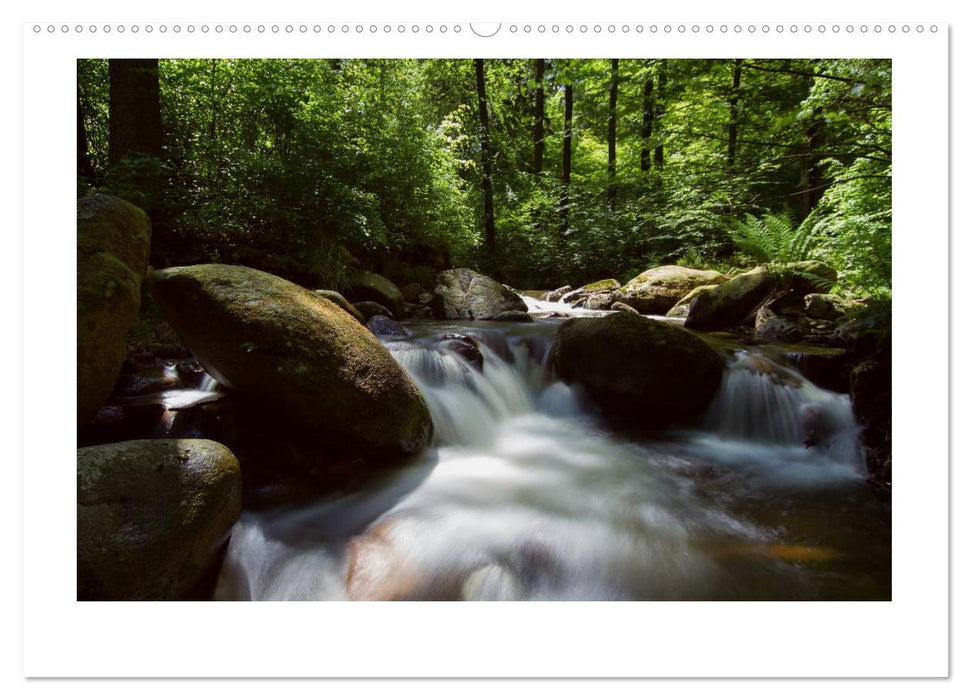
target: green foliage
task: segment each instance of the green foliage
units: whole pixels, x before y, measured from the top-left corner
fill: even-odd
[[[626,280],[652,266],[676,263],[727,270],[761,262],[771,265],[812,257],[837,267],[843,289],[870,296],[890,296],[891,172],[890,61],[866,59],[779,59],[742,61],[739,86],[734,88],[735,60],[619,60],[615,176],[607,174],[610,60],[550,59],[539,85],[533,59],[487,60],[485,70],[498,253],[487,257],[483,249],[483,175],[473,61],[466,59],[418,60],[253,60],[179,59],[159,61],[165,159],[108,166],[108,61],[83,59],[78,65],[79,97],[94,177],[79,180],[78,192],[111,191],[137,202],[153,182],[156,214],[156,264],[250,260],[255,249],[282,274],[308,273],[322,286],[341,289],[350,266],[339,251],[349,247],[364,266],[401,283],[431,284],[436,269],[452,264],[483,269],[520,288],[550,288],[608,277]],[[533,99],[539,86],[545,94],[543,168],[533,173]],[[572,164],[568,188],[563,180],[566,85],[572,89]],[[616,192],[614,208],[607,208],[608,192]]]

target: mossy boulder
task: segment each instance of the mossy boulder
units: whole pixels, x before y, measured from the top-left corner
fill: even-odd
[[[440,272],[436,278],[435,294],[441,301],[441,309],[442,317],[448,319],[487,320],[495,318],[504,312],[511,311],[528,312],[528,307],[520,296],[497,281],[483,274],[467,268],[457,268]]]
[[[338,291],[323,289],[316,289],[314,293],[330,301],[338,306],[349,314],[362,324],[366,322],[364,316],[342,295]]]
[[[351,270],[348,275],[347,295],[352,302],[370,301],[381,305],[392,312],[394,318],[402,318],[404,311],[404,298],[399,288],[388,279],[376,273],[362,270]]]
[[[559,300],[563,303],[568,303],[576,306],[583,305],[585,300],[591,296],[597,294],[604,294],[608,295],[621,287],[620,281],[612,278],[608,278],[589,283],[572,291],[569,291],[562,295]]]
[[[619,301],[632,307],[644,314],[660,315],[665,314],[696,287],[721,284],[729,278],[718,271],[694,269],[675,265],[667,265],[646,270],[613,293],[613,301]]]
[[[724,362],[720,355],[692,333],[671,325],[630,313],[617,313],[599,318],[576,318],[561,324],[554,341],[552,355],[556,374],[567,381],[580,383],[605,412],[622,414],[636,419],[644,426],[660,426],[689,419],[705,409],[720,385]]]
[[[199,439],[163,440],[137,440],[82,448],[77,451],[77,594],[80,600],[168,600],[197,596],[206,579],[212,577],[219,553],[240,513],[242,488],[239,462],[228,448],[210,440]]]
[[[248,268],[225,265],[199,265],[158,270],[150,276],[151,291],[160,309],[195,356],[221,385],[262,402],[319,438],[369,457],[402,456],[420,451],[430,441],[432,426],[427,404],[409,377],[372,333],[336,305],[314,293],[278,277]]]
[[[717,287],[718,285],[713,284],[711,285],[702,285],[695,288],[685,296],[678,300],[675,304],[665,315],[670,318],[686,318],[688,314],[691,304],[695,298],[708,291]]]
[[[827,293],[836,282],[836,271],[824,264],[813,260],[789,264],[770,270],[763,267],[757,267],[699,295],[691,304],[685,323],[686,327],[712,330],[734,326],[753,319],[755,312],[772,294],[786,290],[790,296],[804,296],[811,293]]]
[[[121,199],[105,195],[98,195],[77,200],[77,420],[80,425],[92,419],[110,394],[126,356],[126,334],[136,321],[140,305],[140,288],[147,266],[152,226],[147,215],[140,209]]]

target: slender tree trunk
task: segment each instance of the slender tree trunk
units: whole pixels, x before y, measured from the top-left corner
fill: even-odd
[[[534,66],[535,94],[532,131],[533,147],[533,171],[536,175],[542,172],[545,141],[544,129],[545,111],[544,77],[545,73],[545,59],[535,59]]]
[[[87,136],[85,127],[80,65],[79,62],[77,73],[78,82],[77,83],[77,175],[88,180],[92,179],[94,172],[90,157]]]
[[[729,172],[734,171],[736,159],[738,134],[739,114],[738,105],[739,101],[742,61],[741,59],[735,59],[734,63],[732,83],[732,88],[729,105],[730,115],[728,133],[728,168]]]
[[[561,227],[561,231],[565,233],[569,228],[570,222],[570,214],[569,209],[572,154],[573,106],[573,85],[569,82],[565,85],[564,98],[564,120],[562,174],[561,180],[562,184],[562,191],[560,205],[563,218]]]
[[[127,156],[138,155],[162,157],[162,133],[158,65],[158,59],[109,59],[109,163],[114,166]]]
[[[607,202],[609,211],[614,211],[616,207],[616,196],[617,192],[616,179],[616,136],[617,114],[617,104],[619,59],[612,59],[611,64],[609,100],[608,131],[608,163],[607,167],[608,177]]]
[[[655,100],[655,111],[654,126],[655,130],[658,135],[657,144],[654,150],[654,166],[658,169],[662,169],[664,161],[663,143],[662,132],[663,123],[660,119],[664,112],[663,102],[664,104],[667,73],[667,61],[663,58],[658,65],[657,82],[657,96]]]
[[[484,223],[485,249],[490,258],[496,253],[496,235],[493,200],[492,161],[491,149],[489,137],[489,126],[485,82],[484,63],[483,59],[474,59],[478,108],[480,137],[480,144],[483,172],[482,184],[484,203]]]
[[[641,131],[641,140],[640,167],[642,172],[647,173],[651,167],[651,139],[653,127],[655,105],[654,100],[654,75],[650,72],[651,62],[647,62],[648,73],[645,79],[643,93],[643,105]]]

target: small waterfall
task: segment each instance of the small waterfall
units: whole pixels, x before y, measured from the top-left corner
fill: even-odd
[[[437,344],[396,341],[387,343],[389,350],[417,384],[429,405],[433,420],[437,445],[489,445],[494,441],[503,421],[538,410],[564,415],[575,413],[578,405],[572,389],[561,383],[550,385],[547,364],[552,343],[550,338],[545,336],[509,337],[496,333],[469,334],[482,356],[481,371],[456,350]]]
[[[531,314],[547,314],[556,313],[567,316],[574,317],[585,317],[600,316],[616,312],[605,310],[593,310],[580,307],[575,307],[568,303],[544,301],[532,297],[520,295],[527,306],[527,312]]]
[[[204,372],[200,381],[199,390],[205,392],[214,392],[218,390],[218,383],[216,379],[207,373]]]
[[[761,355],[739,350],[726,369],[720,389],[707,412],[704,428],[719,437],[722,453],[732,452],[731,443],[750,443],[781,465],[779,471],[784,473],[787,463],[824,462],[841,467],[844,472],[862,476],[864,470],[862,449],[859,440],[859,431],[848,396],[821,389],[793,370],[784,367]]]

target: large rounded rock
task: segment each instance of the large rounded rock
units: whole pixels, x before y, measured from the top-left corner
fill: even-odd
[[[240,514],[242,489],[239,463],[227,447],[209,440],[192,439],[184,440],[137,440],[77,449],[77,596],[85,600],[166,600],[190,597],[212,572],[219,551]]]
[[[437,275],[435,293],[442,301],[442,315],[447,319],[485,320],[492,319],[507,311],[528,311],[528,307],[520,297],[500,283],[482,274],[467,268],[444,270]]]
[[[662,315],[666,313],[695,288],[706,285],[716,285],[727,281],[728,277],[714,270],[700,270],[674,265],[667,265],[646,270],[613,293],[613,301],[619,301],[632,307],[644,314]]]
[[[137,319],[140,303],[140,288],[147,266],[152,224],[142,210],[116,197],[98,195],[77,200],[77,422],[82,425],[92,419],[111,393],[126,355],[125,335]]]
[[[629,313],[617,313],[605,317],[571,319],[560,326],[554,341],[552,355],[556,373],[565,380],[580,383],[605,411],[631,415],[647,425],[661,425],[688,419],[705,409],[719,387],[724,364],[721,356],[693,334],[671,325]]]
[[[773,271],[759,266],[699,295],[691,304],[685,323],[685,327],[703,329],[716,329],[734,326],[742,323],[754,315],[755,310],[774,292],[781,289],[788,289],[792,295],[805,295],[813,292],[827,293],[836,282],[836,271],[824,264],[813,260],[788,264]]]
[[[355,302],[364,301],[375,302],[390,310],[395,318],[402,318],[404,311],[404,297],[398,287],[388,279],[376,273],[359,270],[351,270],[348,276],[348,297]]]
[[[338,445],[375,457],[407,455],[419,451],[429,442],[432,428],[428,407],[412,381],[378,340],[347,313],[321,297],[286,280],[248,268],[224,265],[201,265],[158,270],[150,276],[152,293],[162,312],[192,352],[221,385],[263,401],[296,424]]]

